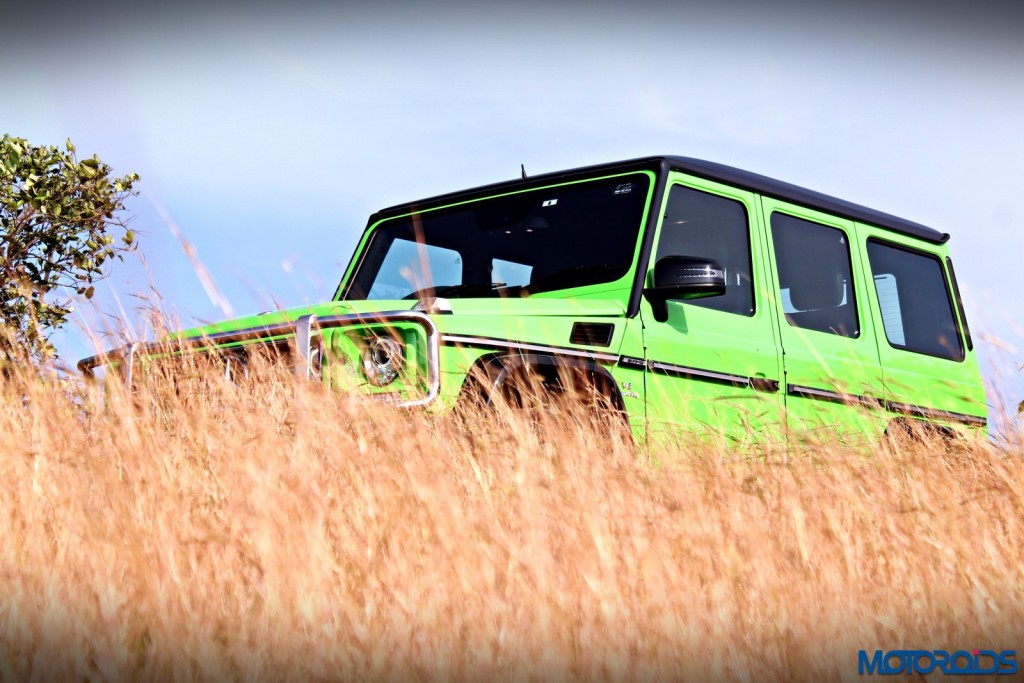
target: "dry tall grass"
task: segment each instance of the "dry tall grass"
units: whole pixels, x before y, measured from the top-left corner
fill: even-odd
[[[755,459],[723,451],[657,453],[657,465],[622,438],[603,436],[565,415],[535,431],[512,414],[437,418],[294,385],[286,375],[265,376],[240,390],[216,378],[177,394],[166,384],[145,387],[134,397],[21,379],[0,385],[0,675],[5,680],[540,680],[782,680],[857,680],[858,649],[1017,647],[1024,632],[1024,448],[895,446],[869,456],[836,450],[769,452]]]

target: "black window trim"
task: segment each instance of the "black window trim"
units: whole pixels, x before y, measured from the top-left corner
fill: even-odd
[[[913,349],[908,347],[895,345],[890,341],[883,322],[882,331],[887,343],[895,350],[902,351],[963,364],[967,356],[967,350],[964,345],[963,332],[961,328],[959,312],[950,293],[950,279],[943,265],[943,260],[941,256],[935,253],[875,236],[869,236],[865,242],[865,255],[867,259],[867,267],[874,283],[874,271],[872,267],[870,256],[867,252],[867,244],[875,243],[909,253],[927,257],[937,262],[940,271],[943,275],[946,298],[954,324],[957,330],[957,338],[961,353],[959,358],[951,358]],[[874,292],[876,304],[880,307],[877,294],[877,288]]]
[[[653,239],[653,225],[661,211],[661,202],[670,172],[674,171],[719,183],[766,198],[783,201],[807,209],[824,212],[939,245],[949,241],[949,234],[886,213],[765,176],[722,164],[683,156],[657,155],[582,167],[498,182],[396,205],[376,211],[370,216],[336,288],[332,301],[338,301],[347,295],[349,279],[358,267],[363,253],[359,248],[375,225],[382,220],[503,193],[574,181],[573,180],[646,170],[655,173],[654,191],[647,220],[642,228],[643,243],[632,293],[627,308],[626,316],[633,319],[639,312]]]
[[[750,287],[753,308],[749,314],[737,313],[730,311],[717,311],[717,309],[705,309],[748,318],[755,318],[758,312],[757,289],[755,282],[755,260],[753,256],[753,247],[754,239],[751,212],[743,200],[727,196],[720,191],[709,189],[684,182],[685,178],[673,180],[667,183],[663,195],[667,199],[673,189],[678,186],[738,203],[744,212],[747,230],[747,253],[751,269],[750,277],[751,277]],[[657,219],[663,230],[665,216],[660,214]],[[657,244],[652,247],[652,257],[657,254]],[[748,194],[753,193],[729,186],[725,186],[732,189],[739,190]],[[681,301],[685,304],[691,304],[693,302]],[[664,204],[667,208],[667,200]],[[660,231],[658,236],[660,241]]]
[[[398,205],[371,215],[332,299],[333,303],[347,301],[354,282],[354,275],[362,267],[373,241],[378,237],[381,224],[387,221],[404,218],[416,218],[425,214],[501,196],[515,195],[631,175],[643,175],[649,182],[648,193],[657,192],[665,187],[666,172],[664,168],[654,168],[621,164],[580,169],[595,174],[546,174],[536,178],[550,182],[523,183],[518,188],[509,183],[493,184],[494,193],[453,193],[451,203],[432,202],[427,206],[412,204]],[[639,303],[645,280],[639,277],[640,265],[647,262],[653,242],[652,219],[660,209],[660,194],[650,194],[646,214],[641,216],[636,241],[644,240],[635,264],[637,270],[632,284],[626,317],[634,317],[639,311]],[[636,299],[636,312],[630,315],[634,299]],[[600,174],[606,168],[609,174]]]
[[[972,336],[970,331],[957,280],[951,257],[947,255],[945,261],[947,266],[949,281],[952,286],[955,299],[960,320],[962,324],[962,332],[965,339],[968,351],[974,351],[974,346]]]
[[[654,248],[655,235],[663,208],[664,200],[669,183],[670,170],[667,162],[662,161],[656,171],[652,189],[654,193],[651,197],[647,215],[641,227],[641,233],[638,239],[642,241],[639,257],[634,275],[634,279],[625,316],[629,318],[635,318],[640,312],[643,290],[646,285],[646,281]]]
[[[902,218],[773,178],[723,164],[689,157],[672,155],[656,155],[558,171],[498,182],[392,206],[378,211],[371,218],[407,213],[413,208],[426,209],[498,193],[515,188],[534,187],[553,180],[592,175],[612,175],[623,169],[640,168],[665,172],[675,170],[804,207],[840,216],[847,219],[871,224],[891,231],[937,244],[943,244],[949,240],[948,234]]]
[[[848,339],[860,339],[863,335],[863,322],[861,318],[861,307],[857,304],[856,283],[857,276],[853,263],[853,252],[851,247],[855,242],[855,238],[850,235],[848,230],[844,227],[833,225],[814,219],[799,215],[791,211],[787,211],[776,206],[769,213],[766,228],[766,235],[771,243],[776,279],[775,285],[779,295],[779,305],[783,320],[792,327],[811,332],[816,332]],[[854,335],[841,335],[837,333],[796,326],[786,318],[785,312],[781,310],[781,285],[779,280],[777,256],[775,255],[773,230],[771,219],[775,212],[827,228],[838,230],[847,237],[847,260],[851,277],[850,290],[853,301],[854,313],[857,325],[857,329]]]

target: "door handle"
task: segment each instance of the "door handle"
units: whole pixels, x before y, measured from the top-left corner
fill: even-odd
[[[759,377],[751,377],[749,380],[750,385],[755,391],[770,392],[778,392],[780,388],[780,383],[776,380]]]

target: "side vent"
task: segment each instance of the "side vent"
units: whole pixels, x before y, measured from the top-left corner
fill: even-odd
[[[614,325],[607,323],[592,323],[576,322],[573,326],[570,337],[570,343],[574,344],[583,345],[605,347],[610,346],[614,330]]]

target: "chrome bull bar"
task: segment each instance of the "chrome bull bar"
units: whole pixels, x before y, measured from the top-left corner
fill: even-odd
[[[328,329],[358,324],[384,324],[398,322],[410,322],[420,324],[426,332],[428,392],[421,398],[395,403],[400,407],[413,407],[429,405],[437,398],[440,388],[440,362],[439,357],[440,337],[434,321],[425,313],[407,310],[375,313],[359,313],[323,316],[312,314],[301,316],[293,322],[284,322],[163,342],[135,342],[80,360],[76,367],[87,377],[92,377],[97,367],[116,361],[123,383],[131,387],[135,358],[159,353],[167,354],[169,345],[175,348],[171,353],[212,351],[225,344],[262,340],[269,342],[291,337],[294,341],[294,369],[296,377],[305,380],[317,377],[310,358],[318,332]]]

